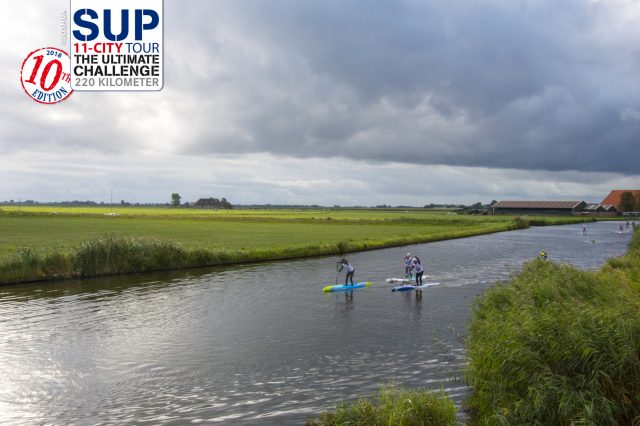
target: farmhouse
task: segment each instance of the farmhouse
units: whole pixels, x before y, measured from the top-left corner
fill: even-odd
[[[613,205],[616,209],[616,211],[624,211],[628,212],[633,211],[640,211],[640,190],[612,190],[605,198],[601,203],[603,205]],[[623,198],[623,193],[629,193],[632,195],[632,199],[627,202],[632,205],[624,205]]]
[[[583,201],[501,201],[491,205],[491,211],[495,214],[510,214],[533,215],[570,215],[581,214],[583,210],[587,207],[587,203]]]

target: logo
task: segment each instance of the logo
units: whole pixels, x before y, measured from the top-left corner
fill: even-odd
[[[75,91],[161,91],[163,83],[163,0],[71,0],[71,9],[70,16],[71,86]]]
[[[40,103],[49,104],[60,102],[67,98],[73,91],[70,82],[70,59],[68,53],[60,49],[52,47],[44,47],[36,50],[30,53],[23,62],[21,70],[21,81],[23,89],[31,98]]]

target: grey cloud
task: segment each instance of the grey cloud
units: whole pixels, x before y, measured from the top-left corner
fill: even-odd
[[[343,155],[354,159],[547,170],[584,170],[634,172],[638,169],[632,156],[640,129],[630,110],[639,103],[638,76],[624,71],[635,65],[633,57],[618,52],[634,41],[623,34],[603,38],[601,27],[616,16],[613,4],[580,2],[402,2],[331,2],[249,2],[191,3],[186,11],[175,6],[174,32],[195,17],[197,24],[191,27],[210,48],[205,59],[216,70],[211,75],[196,77],[202,90],[228,108],[223,125],[237,130],[219,133],[207,128],[184,144],[183,153],[268,152],[305,157]],[[201,114],[210,119],[216,115],[215,109],[204,108]]]
[[[53,152],[63,148],[136,156],[147,151],[216,157],[221,154],[267,153],[304,158],[341,156],[380,165],[386,162],[555,171],[569,170],[637,173],[637,144],[640,134],[640,82],[638,74],[637,15],[630,0],[612,2],[556,1],[368,1],[330,0],[310,3],[293,0],[216,1],[192,0],[188,2],[165,2],[165,89],[158,93],[76,93],[57,107],[44,107],[28,100],[17,86],[16,68],[29,47],[51,37],[15,25],[6,27],[5,33],[16,32],[20,41],[0,55],[2,63],[0,150],[5,155],[13,151]],[[55,15],[67,2],[48,3],[42,13]],[[24,0],[32,6],[45,7],[33,0]]]

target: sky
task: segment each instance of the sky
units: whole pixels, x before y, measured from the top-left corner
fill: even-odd
[[[20,84],[20,66],[29,52],[44,45],[65,48],[60,37],[60,15],[69,9],[68,0],[23,0],[0,3],[2,48],[0,54],[0,200],[34,199],[39,201],[88,200],[108,202],[112,190],[114,199],[135,202],[170,202],[172,192],[180,193],[184,202],[204,197],[225,197],[233,204],[407,205],[418,206],[431,203],[471,203],[513,199],[601,201],[611,189],[640,189],[640,2],[636,0],[450,0],[366,1],[336,0],[164,0],[164,89],[158,92],[76,92],[58,105],[41,105],[28,98]]]

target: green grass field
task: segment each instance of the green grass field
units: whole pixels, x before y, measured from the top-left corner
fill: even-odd
[[[376,241],[397,238],[443,239],[448,235],[481,233],[508,229],[512,218],[450,215],[445,212],[406,211],[331,210],[241,210],[233,211],[156,208],[136,208],[114,209],[121,215],[116,217],[106,216],[110,208],[71,208],[37,207],[18,209],[14,207],[1,209],[7,213],[0,215],[0,261],[5,260],[20,248],[48,251],[70,249],[83,241],[107,234],[176,242],[186,247],[216,249],[246,249],[296,247],[312,244],[336,243],[340,241]]]
[[[355,220],[370,219],[374,220],[395,219],[399,217],[418,219],[426,217],[440,216],[454,214],[446,210],[400,209],[331,209],[327,208],[309,209],[245,209],[223,210],[184,208],[154,207],[123,207],[116,205],[112,207],[107,206],[73,207],[45,206],[22,206],[8,205],[0,208],[6,212],[44,213],[64,215],[104,215],[112,212],[122,216],[167,217],[229,218],[269,218],[292,219],[324,219],[329,218],[347,220]]]
[[[109,216],[111,207],[90,207],[14,206],[0,208],[0,267],[16,260],[25,251],[35,255],[70,254],[86,241],[93,241],[105,236],[134,239],[152,244],[163,243],[171,244],[179,250],[209,252],[204,256],[196,256],[199,260],[193,266],[213,265],[338,253],[478,235],[529,226],[508,216],[479,216],[459,215],[446,211],[374,209],[258,210],[209,210],[129,207],[112,209],[118,216]],[[147,265],[145,270],[189,267],[193,256],[185,254],[186,258],[177,263],[157,261],[154,266]],[[568,217],[536,218],[537,222],[545,224],[565,223],[581,219]],[[59,273],[51,272],[49,268],[47,273],[41,272],[32,276],[28,274],[24,279],[45,279],[45,275],[67,276],[72,272]],[[120,270],[135,272],[135,266],[131,265]],[[28,269],[23,265],[19,269],[24,273]],[[12,273],[12,280],[18,278]]]

